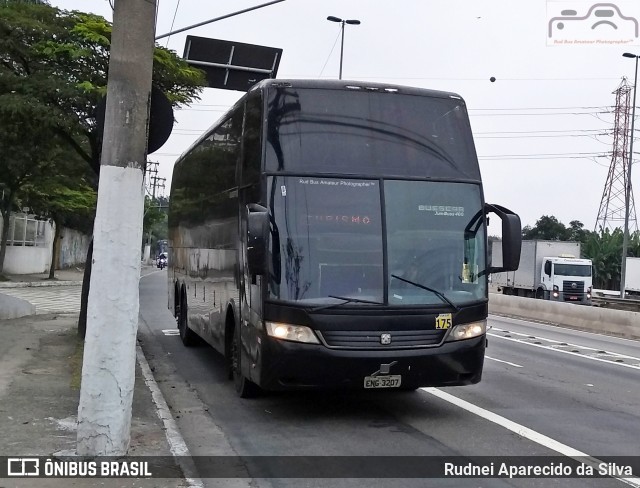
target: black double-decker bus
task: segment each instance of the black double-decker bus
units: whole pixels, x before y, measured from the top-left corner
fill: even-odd
[[[241,397],[251,396],[260,390],[306,389],[323,387],[361,389],[389,388],[412,389],[423,386],[469,385],[481,380],[485,348],[488,305],[487,274],[517,268],[520,250],[520,219],[504,207],[484,203],[482,182],[465,103],[457,94],[398,86],[340,81],[266,80],[257,84],[178,159],[173,172],[169,214],[169,307],[177,318],[181,340],[188,346],[201,338],[225,356],[229,375]],[[489,267],[486,228],[489,211],[502,219],[503,264],[499,267]]]

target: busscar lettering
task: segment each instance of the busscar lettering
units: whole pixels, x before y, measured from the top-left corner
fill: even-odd
[[[418,205],[418,210],[426,212],[433,212],[437,216],[460,217],[464,217],[465,210],[463,206],[437,205]]]

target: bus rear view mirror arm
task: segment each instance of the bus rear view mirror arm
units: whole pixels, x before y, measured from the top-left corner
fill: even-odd
[[[502,267],[491,267],[488,273],[494,273],[506,271],[514,271],[518,269],[520,258],[522,239],[521,222],[519,216],[507,208],[494,204],[485,204],[485,213],[493,212],[502,220]]]
[[[247,221],[247,261],[249,272],[253,275],[264,275],[266,272],[266,259],[267,237],[269,230],[269,216],[266,208],[256,204],[247,205],[248,214]]]

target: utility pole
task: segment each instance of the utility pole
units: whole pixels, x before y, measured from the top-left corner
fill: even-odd
[[[157,177],[159,163],[153,162],[148,164],[147,169],[149,176],[150,185],[152,189],[152,196],[151,203],[147,211],[153,207],[158,208],[160,207],[156,203],[156,188],[160,188],[164,189],[165,187],[166,178]],[[149,226],[147,237],[147,242],[144,249],[143,260],[148,263],[151,257],[151,247],[152,237],[151,226]]]
[[[144,190],[143,172],[146,159],[148,124],[155,28],[156,0],[116,0],[110,54],[106,112],[94,237],[93,263],[88,304],[87,325],[78,416],[77,454],[83,456],[123,456],[129,448],[132,404],[135,375],[135,348],[139,307],[140,244],[142,237]]]

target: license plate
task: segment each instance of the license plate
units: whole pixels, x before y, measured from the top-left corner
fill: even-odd
[[[578,300],[578,297],[576,296],[570,296],[570,298],[569,296],[570,300]]]
[[[368,376],[364,378],[364,389],[377,388],[395,388],[400,387],[401,383],[401,375],[387,375],[383,376]]]

